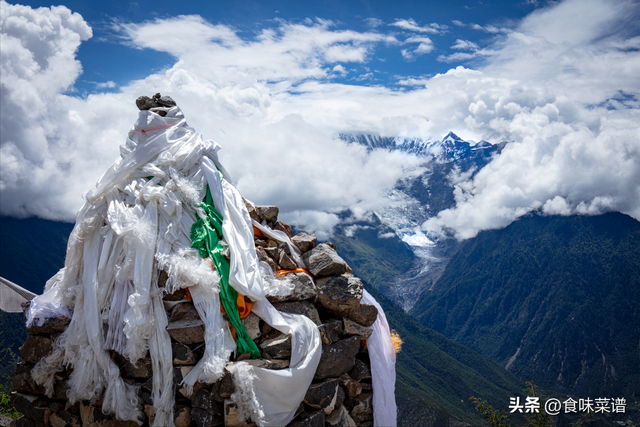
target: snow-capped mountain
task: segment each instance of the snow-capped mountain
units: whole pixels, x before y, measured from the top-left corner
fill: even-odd
[[[443,139],[425,138],[385,137],[367,134],[340,134],[339,138],[347,143],[365,146],[369,150],[379,149],[408,152],[423,158],[426,171],[418,177],[401,180],[386,196],[389,200],[389,206],[376,212],[370,222],[344,228],[349,230],[348,238],[364,239],[363,229],[378,229],[379,242],[372,241],[370,231],[367,240],[374,250],[376,245],[388,247],[389,230],[393,230],[394,236],[410,248],[414,256],[413,267],[399,275],[380,280],[379,271],[375,277],[367,278],[375,286],[380,286],[383,293],[408,311],[423,291],[431,286],[439,276],[458,246],[454,240],[439,241],[437,236],[428,235],[421,227],[426,220],[443,210],[454,206],[455,202],[453,195],[454,186],[451,179],[454,174],[466,173],[472,176],[489,162],[493,156],[500,152],[506,143],[492,144],[486,141],[477,142],[465,141],[451,131]]]
[[[499,147],[484,141],[477,143],[473,141],[466,141],[462,139],[453,132],[449,132],[443,139],[424,138],[416,137],[411,138],[403,137],[384,137],[376,135],[364,134],[341,134],[337,137],[345,142],[363,145],[370,150],[377,149],[384,149],[392,151],[396,150],[414,154],[421,157],[431,157],[436,161],[440,163],[447,163],[475,156],[482,152],[484,158],[494,152]]]

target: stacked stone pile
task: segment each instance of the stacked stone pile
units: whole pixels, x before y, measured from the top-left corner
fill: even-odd
[[[299,233],[293,237],[291,227],[277,219],[279,209],[274,206],[254,206],[247,204],[250,215],[259,222],[287,234],[302,253],[306,268],[315,280],[302,272],[292,272],[278,276],[278,280],[286,280],[293,288],[289,295],[268,296],[269,301],[280,311],[305,315],[318,326],[322,341],[322,356],[313,381],[289,426],[319,426],[344,427],[373,425],[371,369],[365,341],[373,331],[369,328],[377,318],[377,310],[374,306],[361,304],[363,285],[336,251],[336,247],[331,243],[316,244],[315,234]],[[229,371],[215,384],[196,383],[191,396],[179,384],[204,354],[204,325],[191,301],[186,300],[185,290],[164,297],[173,306],[168,310],[169,324],[167,328],[172,340],[175,398],[175,425],[179,427],[250,426],[250,422],[239,420],[237,411],[230,398],[235,388]],[[21,350],[23,361],[16,366],[12,404],[25,416],[13,422],[14,426],[105,426],[138,426],[133,422],[123,422],[101,412],[101,400],[81,402],[71,405],[66,398],[68,371],[57,373],[53,397],[46,397],[44,388],[31,379],[31,371],[37,362],[51,352],[52,342],[69,325],[69,318],[49,319],[44,325],[28,328],[29,335]],[[261,351],[261,358],[252,360],[246,355],[237,355],[231,363],[240,360],[267,369],[288,368],[291,351],[291,339],[268,325],[253,313],[241,321]],[[115,351],[111,356],[120,367],[122,376],[128,383],[137,385],[144,412],[144,426],[152,425],[154,416],[152,393],[152,370],[149,356],[135,367]],[[255,237],[258,258],[269,264],[273,270],[294,270],[298,267],[292,257],[288,245],[263,237]],[[160,273],[159,286],[166,282],[166,274]]]

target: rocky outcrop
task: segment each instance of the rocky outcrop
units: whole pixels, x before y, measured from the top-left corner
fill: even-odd
[[[287,295],[268,296],[270,300],[279,311],[306,315],[319,327],[322,341],[322,357],[313,381],[290,426],[373,426],[371,372],[366,343],[377,315],[375,307],[361,304],[363,285],[330,243],[316,245],[316,237],[305,233],[293,234],[290,226],[278,220],[278,207],[247,205],[251,217],[263,224],[286,233],[303,254],[303,259],[310,274],[295,272],[278,276],[278,280],[285,280],[290,290]],[[172,306],[167,312],[169,320],[167,328],[172,340],[175,393],[174,423],[177,427],[254,426],[252,422],[238,420],[238,410],[229,398],[235,389],[231,374],[227,372],[214,384],[196,383],[190,397],[180,383],[204,354],[204,325],[192,303],[186,301],[185,290],[164,297]],[[28,339],[20,350],[24,361],[17,366],[13,381],[15,391],[12,398],[13,404],[24,416],[11,424],[17,427],[30,426],[110,426],[136,427],[136,423],[119,421],[102,413],[102,399],[80,402],[72,405],[66,400],[67,382],[70,372],[63,371],[56,374],[53,397],[44,396],[44,388],[32,379],[31,371],[37,362],[52,351],[52,342],[69,324],[68,318],[48,320],[42,327],[30,327]],[[262,357],[247,362],[259,367],[278,370],[288,368],[292,339],[267,325],[253,313],[241,321],[261,352]],[[126,382],[137,385],[144,418],[143,426],[152,425],[154,417],[152,394],[152,366],[148,356],[134,367],[122,356],[112,351],[112,358],[120,367],[120,373]],[[288,246],[264,237],[255,237],[257,255],[276,271],[297,269]],[[159,286],[164,284],[167,275],[160,273]]]

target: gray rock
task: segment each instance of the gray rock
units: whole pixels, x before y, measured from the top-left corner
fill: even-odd
[[[346,313],[346,317],[347,317],[359,324],[368,327],[373,325],[377,319],[378,311],[376,307],[372,305],[360,304],[358,307]]]
[[[273,259],[274,260],[279,258],[279,251],[277,247],[265,247],[263,249],[267,256]],[[266,242],[265,240],[265,244],[266,246]]]
[[[252,422],[242,421],[239,419],[239,415],[236,404],[229,400],[225,400],[224,405],[224,423],[225,427],[251,427],[256,425]]]
[[[178,342],[173,342],[172,344],[173,364],[178,366],[189,365],[196,365],[197,361],[195,353],[186,345]]]
[[[124,364],[120,367],[121,376],[124,378],[130,378],[147,379],[151,378],[153,374],[152,363],[148,354],[146,357],[141,360],[134,366],[130,361],[125,359]]]
[[[54,334],[64,332],[70,323],[71,319],[62,316],[60,317],[50,318],[45,320],[41,326],[38,326],[34,324],[27,328],[27,332],[30,334]]]
[[[190,417],[193,423],[198,427],[211,427],[220,426],[224,425],[224,418],[222,414],[218,415],[211,412],[205,409],[195,407],[190,410]]]
[[[222,408],[217,404],[224,401],[220,399],[216,399],[217,392],[211,390],[211,388],[204,388],[196,392],[194,392],[191,398],[191,404],[192,408],[198,408],[206,410],[210,413],[215,417],[217,416],[222,421],[223,416],[222,412]]]
[[[356,427],[356,424],[345,407],[341,406],[338,410],[333,411],[330,415],[325,418],[325,427]]]
[[[275,223],[274,229],[277,230],[283,231],[289,238],[293,238],[292,227],[287,224],[283,222],[279,221]]]
[[[349,398],[354,398],[362,393],[362,385],[353,379],[346,373],[340,376],[339,379],[341,387],[345,390],[345,392]]]
[[[269,296],[267,297],[271,303],[289,301],[316,300],[318,294],[318,290],[310,276],[305,273],[299,272],[301,273],[290,273],[277,277],[277,280],[287,281],[295,287],[293,289],[289,295]]]
[[[309,234],[302,232],[292,237],[292,241],[300,250],[300,251],[304,253],[309,251],[316,246],[317,240],[315,233]]]
[[[186,299],[186,289],[180,288],[182,289],[177,289],[174,293],[170,294],[165,294],[163,298],[163,300],[168,301],[179,301],[185,299]],[[165,283],[168,277],[164,271],[162,271],[160,277],[161,279],[164,275],[165,279]],[[159,287],[160,285],[160,279],[159,280]]]
[[[218,391],[220,396],[224,398],[229,398],[235,391],[235,386],[232,375],[225,367],[225,372],[223,376],[218,383]]]
[[[260,319],[255,313],[251,312],[248,316],[241,320],[241,322],[245,328],[250,337],[254,340],[261,336],[260,323],[259,325]]]
[[[257,367],[265,369],[278,370],[284,369],[289,367],[289,360],[274,359],[270,360],[266,359],[253,359],[255,360],[250,360],[244,361],[248,364]]]
[[[373,421],[372,394],[371,392],[367,392],[362,394],[355,399],[356,402],[351,411],[351,416],[356,425],[360,425],[367,421]]]
[[[16,410],[26,416],[27,418],[44,423],[46,418],[50,415],[50,411],[48,407],[49,403],[47,399],[39,396],[29,395],[16,392],[11,392],[11,403]]]
[[[291,355],[291,335],[282,335],[272,339],[268,339],[264,341],[259,345],[262,351],[272,358],[277,359],[289,358]]]
[[[343,391],[339,384],[339,379],[333,378],[317,384],[312,384],[307,391],[303,401],[308,405],[314,408],[323,410],[327,416],[337,408],[341,406],[345,396]]]
[[[52,342],[49,337],[37,335],[28,335],[26,340],[19,350],[24,362],[37,362],[44,357],[51,353],[52,349]]]
[[[359,359],[356,359],[355,363],[352,369],[348,373],[351,378],[358,382],[365,380],[372,380],[370,367]]]
[[[69,412],[65,411],[59,412],[53,412],[50,417],[49,421],[52,427],[82,427],[82,422],[79,416]]]
[[[347,269],[347,263],[337,254],[335,250],[330,247],[326,244],[320,244],[311,250],[303,254],[303,259],[308,270],[315,276],[336,276],[345,273]]]
[[[243,201],[251,218],[256,220],[256,221],[260,222],[258,215],[255,208],[253,204],[247,200],[243,198]]]
[[[204,324],[202,320],[198,319],[199,320],[182,320],[171,322],[167,325],[166,329],[172,338],[180,343],[189,345],[192,344],[204,342]]]
[[[279,243],[278,246],[279,251],[284,251],[287,255],[291,255],[291,251],[289,245],[286,243]]]
[[[192,421],[191,412],[191,408],[187,407],[176,407],[174,410],[174,422],[176,427],[189,427]]]
[[[373,331],[369,328],[361,325],[347,318],[343,318],[343,333],[346,335],[357,335],[364,339],[366,339],[370,337]]]
[[[362,296],[363,288],[362,282],[358,279],[353,277],[338,276],[332,277],[328,280],[317,281],[319,302],[332,313],[341,317],[350,317],[348,313],[359,308]]]
[[[200,317],[192,301],[177,303],[172,310],[171,315],[169,322],[175,322],[181,320],[200,320]]]
[[[265,248],[266,247],[256,246],[256,253],[259,261],[263,261],[267,263],[271,269],[274,273],[278,268],[278,267],[274,260],[267,251],[267,249],[271,249],[271,252],[275,251],[275,255],[277,258],[277,248]],[[266,241],[264,243],[266,246]]]
[[[350,337],[329,345],[323,345],[322,354],[319,365],[314,377],[315,381],[331,377],[336,378],[343,374],[348,372],[354,367],[355,361],[355,356],[358,352],[360,347],[360,341],[359,337]]]
[[[339,335],[343,333],[342,322],[340,321],[333,321],[328,323],[322,324],[319,328],[321,339],[323,344],[328,345],[338,341],[340,339]]]
[[[153,108],[164,107],[172,107],[177,105],[175,101],[171,97],[167,96],[161,96],[160,93],[156,93],[153,97],[141,96],[136,99],[136,104],[139,110],[149,110]]]
[[[287,270],[294,270],[299,267],[298,266],[295,261],[290,257],[292,256],[287,255],[284,250],[280,252],[278,263],[280,267],[280,269]]]
[[[272,303],[277,310],[289,313],[297,314],[301,314],[306,316],[312,320],[317,326],[321,325],[321,323],[318,311],[315,306],[308,301],[286,301],[288,302]]]
[[[299,419],[294,420],[293,422],[289,423],[287,427],[325,427],[325,415],[324,411],[320,410],[307,415],[305,418],[302,418],[302,413]]]
[[[262,221],[268,221],[266,222],[276,223],[279,212],[279,208],[276,206],[255,206],[256,212],[259,218],[258,221],[262,223]]]
[[[28,363],[18,363],[16,367],[15,373],[13,377],[13,389],[20,393],[32,395],[43,394],[45,393],[44,387],[36,383],[31,375],[31,371],[35,365]]]

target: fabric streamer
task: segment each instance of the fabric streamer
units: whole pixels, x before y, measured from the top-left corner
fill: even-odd
[[[35,294],[27,290],[4,278],[0,277],[0,310],[10,313],[22,312],[21,304],[25,302],[29,301],[35,297]]]
[[[372,327],[373,332],[367,340],[367,346],[371,364],[373,396],[374,427],[397,427],[397,409],[395,397],[396,370],[395,372],[396,353],[387,319],[381,306],[364,288],[361,303],[375,306],[378,310],[378,316]]]
[[[250,337],[240,319],[237,306],[238,294],[229,284],[229,263],[223,254],[223,250],[220,240],[222,236],[222,218],[212,205],[213,203],[211,193],[207,187],[205,202],[200,205],[207,217],[201,217],[193,224],[191,233],[192,247],[199,250],[200,256],[211,259],[220,277],[220,299],[227,315],[237,334],[236,343],[240,354],[250,353],[253,358],[260,358],[260,352],[256,345]]]

